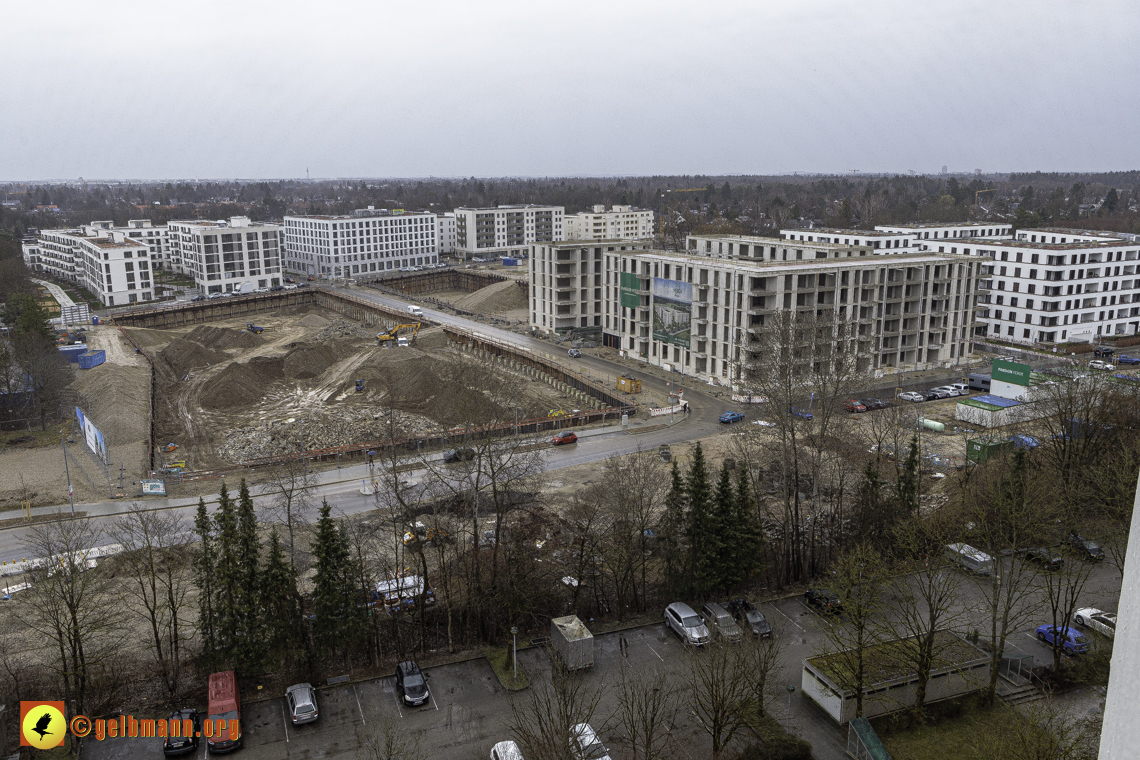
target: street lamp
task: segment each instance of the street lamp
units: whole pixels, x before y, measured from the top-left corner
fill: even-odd
[[[792,697],[795,691],[795,686],[790,684],[785,687],[788,693],[788,709],[786,721],[786,734],[790,734],[790,721]]]
[[[512,626],[511,631],[513,643],[513,678],[517,683],[517,636],[518,630],[517,626]]]

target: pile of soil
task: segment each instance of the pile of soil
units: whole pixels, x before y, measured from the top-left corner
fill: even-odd
[[[310,328],[322,328],[328,326],[331,322],[318,314],[309,314],[297,321],[299,325]]]
[[[174,375],[180,378],[189,370],[216,364],[224,361],[228,358],[224,353],[207,348],[200,344],[183,338],[174,340],[158,353],[158,358],[167,363],[173,371]]]
[[[380,328],[367,328],[359,323],[338,318],[333,324],[324,321],[327,326],[313,337],[315,341],[324,341],[341,338],[368,339],[374,339]]]
[[[210,392],[199,399],[202,407],[209,410],[220,410],[252,405],[260,399],[264,393],[265,381],[255,368],[246,363],[233,362],[223,369],[210,380]]]
[[[452,302],[453,306],[459,309],[478,313],[491,314],[527,308],[527,294],[513,279],[485,287]]]
[[[284,356],[282,372],[284,376],[294,379],[309,379],[317,377],[324,372],[335,359],[333,352],[321,344],[302,344],[291,350]]]
[[[185,340],[197,343],[207,348],[221,350],[233,348],[252,348],[262,345],[262,337],[247,331],[209,325],[200,325],[183,337]]]
[[[145,441],[149,439],[148,415],[150,403],[149,371],[139,367],[126,367],[108,362],[94,369],[77,372],[70,387],[81,394],[80,404],[84,412],[114,447],[138,441]]]

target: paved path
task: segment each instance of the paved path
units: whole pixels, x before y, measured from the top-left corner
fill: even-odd
[[[33,278],[33,282],[45,287],[62,307],[73,307],[77,304],[65,293],[61,287],[53,283]]]

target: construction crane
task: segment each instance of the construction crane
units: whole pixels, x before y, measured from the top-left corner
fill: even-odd
[[[414,343],[415,338],[421,326],[421,323],[411,323],[407,324],[398,324],[385,332],[378,333],[376,337],[379,345],[389,344],[396,341],[398,345],[408,345],[399,342],[398,335],[401,330],[409,329],[412,330],[409,343]]]
[[[996,188],[987,189],[979,190],[975,192],[975,207],[979,206],[979,198],[980,194],[990,192],[996,192]]]

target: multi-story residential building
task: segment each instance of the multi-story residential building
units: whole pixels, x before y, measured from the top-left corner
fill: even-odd
[[[776,258],[747,256],[727,258],[639,249],[627,242],[627,250],[610,250],[613,246],[535,246],[532,274],[530,322],[533,329],[554,332],[596,325],[599,305],[603,343],[631,352],[656,365],[668,364],[707,381],[736,383],[752,349],[764,333],[766,320],[785,309],[832,316],[851,325],[858,343],[860,370],[922,369],[959,363],[970,356],[976,283],[984,262],[962,255],[909,252],[887,257],[873,255],[874,248],[816,243],[810,256],[794,257],[799,241],[766,238],[762,249],[777,249]],[[592,292],[601,273],[600,299]],[[560,265],[566,266],[565,279],[559,281]],[[581,268],[587,263],[593,268],[586,275]]]
[[[238,216],[225,221],[173,221],[168,224],[172,267],[193,277],[199,290],[204,293],[248,292],[281,284],[280,224],[252,223],[248,217]]]
[[[351,215],[285,216],[283,225],[286,267],[291,271],[318,277],[360,277],[377,276],[381,273],[438,263],[439,252],[437,218],[434,213],[425,211],[409,212],[371,207],[357,210]]]
[[[564,215],[563,240],[634,240],[651,238],[654,234],[654,212],[650,210],[638,209],[628,205],[613,205],[610,211],[606,211],[605,205],[594,205],[591,211]]]
[[[1012,237],[1012,224],[987,221],[974,222],[942,223],[911,223],[891,225],[876,225],[875,230],[913,235],[919,241],[918,246],[923,250],[931,250],[932,240],[952,240],[957,243],[962,242],[959,238],[980,238],[1003,239]]]
[[[437,215],[437,230],[438,254],[454,254],[456,246],[456,216],[454,212],[446,212]]]
[[[128,236],[125,230],[112,228],[109,223],[96,223],[78,229],[62,230],[44,230],[23,244],[25,262],[35,271],[78,284],[94,294],[104,306],[117,306],[154,299],[152,272],[154,268],[151,246]]]
[[[882,254],[921,249],[916,243],[917,235],[912,232],[892,232],[877,230],[855,230],[822,227],[807,229],[780,229],[780,237],[786,240],[801,242],[820,242],[848,246],[865,246],[873,249],[875,253]]]
[[[792,261],[828,258],[834,258],[836,253],[845,258],[874,254],[876,250],[869,245],[863,245],[823,242],[818,240],[804,241],[765,237],[725,234],[687,235],[686,248],[688,253],[711,258],[771,261]]]
[[[563,206],[504,205],[490,208],[459,208],[455,210],[456,222],[456,252],[465,258],[510,257],[524,257],[529,255],[531,244],[538,242],[551,242],[564,240],[563,227]]]
[[[530,269],[530,324],[543,332],[563,332],[569,330],[601,333],[604,310],[603,256],[618,252],[647,249],[649,244],[625,240],[602,241],[567,241],[533,245]]]
[[[1006,223],[984,222],[960,222],[956,223],[916,223],[892,225],[878,225],[872,230],[852,230],[832,228],[786,229],[779,231],[782,238],[804,242],[819,242],[872,247],[878,253],[896,253],[902,250],[933,250],[939,243],[945,247],[950,244],[956,246],[973,238],[1001,239],[1012,237],[1012,225]]]
[[[1051,228],[1019,230],[1015,240],[976,240],[968,253],[988,257],[977,301],[977,334],[1020,343],[1094,342],[1099,336],[1132,335],[1140,329],[1140,244],[1121,234]]]

